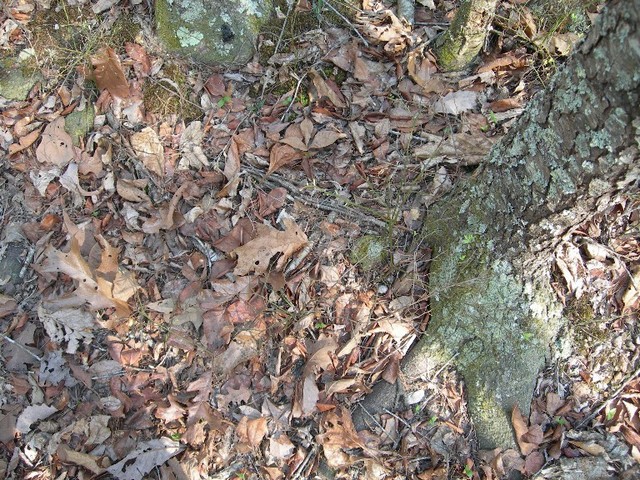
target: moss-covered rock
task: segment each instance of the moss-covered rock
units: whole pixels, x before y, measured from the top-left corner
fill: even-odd
[[[350,255],[350,260],[362,268],[363,270],[368,271],[375,267],[379,266],[387,257],[387,246],[383,240],[379,237],[374,235],[366,235],[357,240]]]
[[[250,61],[255,51],[255,44],[261,25],[269,19],[270,1],[246,0],[231,3],[218,0],[155,0],[157,35],[168,51],[191,57],[197,61],[208,64],[240,65]]]
[[[71,136],[74,145],[79,146],[81,137],[83,139],[85,135],[92,130],[95,117],[95,110],[92,103],[88,102],[82,110],[77,109],[66,117],[65,122],[65,131]]]
[[[12,101],[20,101],[25,100],[30,90],[42,77],[40,73],[27,62],[21,61],[16,58],[6,57],[0,59],[0,96]]]

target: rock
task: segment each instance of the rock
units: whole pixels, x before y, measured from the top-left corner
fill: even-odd
[[[255,52],[255,43],[261,26],[270,18],[270,0],[239,0],[235,2],[227,2],[220,0],[156,0],[156,23],[158,36],[168,51],[191,57],[195,61],[210,64],[239,65],[249,63]]]
[[[42,78],[39,72],[26,61],[11,57],[0,57],[0,96],[11,101],[25,101],[32,87]]]
[[[65,118],[65,131],[70,135],[75,146],[79,146],[80,140],[82,138],[93,129],[95,114],[95,110],[91,102],[86,102],[85,107],[81,110],[76,109]]]
[[[375,267],[380,265],[387,257],[387,250],[388,248],[381,238],[373,235],[365,235],[357,240],[350,255],[351,262],[360,266],[364,271],[368,271]]]

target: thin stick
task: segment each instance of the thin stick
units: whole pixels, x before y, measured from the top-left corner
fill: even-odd
[[[344,16],[327,1],[325,1],[324,4],[326,6],[330,9],[348,25],[354,30],[356,34],[362,41],[366,47],[369,47],[369,43],[366,40],[360,33],[356,27]]]

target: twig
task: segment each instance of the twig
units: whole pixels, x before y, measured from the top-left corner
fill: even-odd
[[[389,228],[386,223],[373,217],[363,214],[362,212],[339,205],[333,205],[326,204],[326,201],[319,201],[298,192],[301,188],[273,174],[268,177],[266,177],[264,172],[250,165],[244,165],[243,168],[254,178],[260,182],[260,184],[265,184],[273,187],[274,185],[282,187],[289,191],[287,198],[293,201],[299,201],[309,206],[320,209],[325,211],[334,212],[343,216],[367,223],[378,228]]]
[[[42,358],[30,351],[28,348],[12,339],[6,335],[4,334],[0,334],[3,338],[14,345],[28,354],[35,359],[40,362],[42,362]]]
[[[354,25],[344,16],[327,1],[325,1],[324,4],[326,6],[330,9],[348,25],[354,30],[356,34],[362,41],[366,47],[369,47],[369,43],[366,40],[360,33],[355,25]]]

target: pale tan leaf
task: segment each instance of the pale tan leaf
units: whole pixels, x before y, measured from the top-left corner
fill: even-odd
[[[333,144],[338,140],[347,136],[343,133],[327,129],[323,129],[317,133],[314,137],[312,142],[309,148],[317,149],[321,149]]]
[[[65,130],[65,118],[59,117],[52,122],[43,130],[41,142],[36,150],[36,158],[42,163],[59,167],[63,167],[76,158],[75,151],[71,137]]]
[[[317,403],[319,399],[319,390],[316,384],[314,377],[309,375],[304,378],[302,393],[302,401],[301,406],[303,415],[308,416],[315,412]]]
[[[98,461],[100,457],[80,452],[77,452],[62,444],[58,446],[56,453],[62,462],[71,463],[82,467],[97,475],[102,473],[106,470],[98,465]]]
[[[149,127],[146,127],[139,132],[134,133],[130,139],[131,145],[134,151],[147,169],[160,177],[164,176],[165,159],[164,158],[164,149],[156,131]]]
[[[257,237],[230,252],[238,257],[238,261],[234,271],[234,275],[245,275],[253,271],[257,274],[265,273],[268,269],[271,259],[277,254],[282,254],[276,265],[276,270],[281,270],[288,259],[308,242],[306,234],[290,219],[284,219],[285,231],[281,231],[265,225],[256,225]]]

